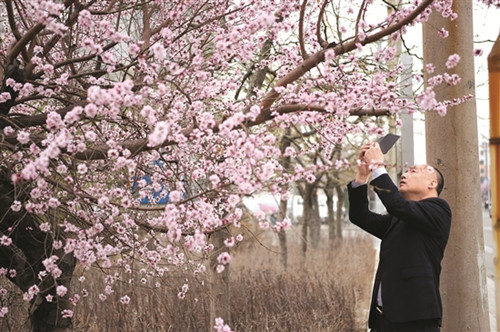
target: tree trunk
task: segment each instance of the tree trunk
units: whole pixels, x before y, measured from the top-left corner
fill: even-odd
[[[306,204],[305,199],[303,199],[303,210],[301,224],[301,249],[303,261],[304,264],[307,256],[307,246],[308,226],[308,220],[307,216],[309,213],[309,208]]]
[[[277,235],[279,240],[280,252],[280,264],[282,268],[286,271],[288,266],[288,253],[287,240],[287,236],[285,231],[281,231],[277,233]],[[286,217],[287,203],[286,201],[281,201],[280,204],[280,220],[282,220]]]
[[[329,243],[331,244],[336,237],[336,223],[335,219],[334,198],[333,200],[334,194],[334,188],[335,188],[332,180],[328,176],[328,180],[325,188],[324,191],[327,198],[328,221],[328,225]]]
[[[12,244],[8,246],[0,246],[0,266],[7,269],[12,269],[16,271],[15,277],[8,276],[9,280],[25,293],[32,285],[37,285],[41,291],[31,299],[29,317],[33,331],[63,331],[71,326],[71,318],[62,318],[62,310],[71,310],[73,307],[66,296],[62,298],[56,295],[55,285],[62,285],[69,289],[71,280],[76,263],[75,258],[70,254],[64,254],[64,250],[55,250],[52,246],[54,240],[51,233],[41,231],[37,220],[30,214],[23,210],[16,212],[10,208],[15,200],[24,201],[25,197],[23,188],[13,185],[10,179],[10,172],[4,168],[0,173],[0,214],[2,218],[0,222],[0,233],[12,238]],[[45,270],[42,261],[53,254],[59,257],[57,264],[62,273],[60,277],[55,278],[50,275],[46,276],[41,282],[38,277],[39,273]],[[49,294],[53,296],[53,302],[48,302],[45,297]],[[58,239],[64,242],[64,237]]]
[[[309,238],[310,243],[313,249],[317,249],[320,239],[321,226],[321,222],[319,214],[317,191],[316,183],[308,183],[306,186],[305,195],[303,200],[304,202],[304,211],[303,215],[307,225],[310,229]]]
[[[449,108],[447,116],[441,117],[435,113],[426,113],[426,127],[427,159],[429,164],[438,167],[444,175],[445,185],[442,196],[450,204],[453,216],[450,238],[445,253],[441,282],[444,315],[442,331],[489,331],[488,307],[485,269],[484,265],[482,217],[478,157],[477,115],[474,100]],[[436,70],[431,74],[426,74],[425,78],[446,72],[458,74],[462,79],[458,85],[440,86],[435,91],[437,100],[460,98],[467,95],[475,95],[473,51],[472,8],[472,0],[453,1],[453,10],[459,17],[453,21],[444,18],[438,13],[433,13],[423,27],[424,39],[424,62],[435,64]],[[459,65],[449,71],[445,66],[448,56],[457,52],[461,58]],[[448,38],[440,38],[437,32],[442,26],[450,33]]]
[[[216,269],[219,264],[217,259],[220,254],[225,251],[229,251],[229,248],[225,247],[224,241],[226,238],[226,234],[227,230],[221,230],[210,235],[210,243],[215,247],[210,258],[210,275],[209,273],[210,281],[210,324],[215,325],[215,319],[221,317],[225,323],[231,326],[230,293],[229,281],[230,273],[230,264],[225,265],[225,269],[219,274]]]
[[[335,228],[335,232],[336,238],[341,239],[342,237],[343,209],[342,209],[344,204],[345,198],[344,187],[339,184],[336,184],[335,189],[336,187],[337,199],[336,213],[335,224],[336,224]]]
[[[287,267],[288,260],[287,259],[288,255],[287,240],[286,232],[282,231],[277,234],[279,240],[280,252],[280,263],[282,268],[286,271]],[[280,149],[283,156],[284,155],[286,148],[291,145],[290,139],[287,137],[290,133],[289,127],[285,132],[285,134],[281,140],[281,145]],[[287,201],[281,200],[279,210],[279,220],[283,220],[287,215]],[[284,170],[289,170],[291,162],[289,157],[283,157],[281,161]]]

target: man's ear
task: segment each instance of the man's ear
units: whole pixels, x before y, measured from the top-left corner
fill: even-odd
[[[437,180],[434,179],[430,181],[428,185],[429,190],[430,189],[433,189],[437,191],[437,188],[438,184]]]

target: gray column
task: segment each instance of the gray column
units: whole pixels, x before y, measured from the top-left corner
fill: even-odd
[[[445,174],[445,188],[442,195],[450,204],[453,215],[450,239],[446,250],[441,277],[441,289],[444,312],[442,332],[473,331],[489,331],[488,307],[485,269],[480,188],[477,121],[475,100],[457,106],[449,108],[447,116],[442,117],[435,113],[426,113],[426,136],[427,160],[429,164],[436,166]],[[459,98],[465,95],[475,94],[473,49],[472,0],[453,1],[453,8],[459,17],[451,22],[435,12],[423,27],[424,39],[424,63],[433,63],[436,67],[436,73],[424,75],[425,79],[436,74],[441,74],[448,70],[445,65],[449,55],[456,53],[461,57],[459,65],[448,72],[458,74],[462,81],[456,86],[441,85],[435,89],[438,100]],[[442,26],[449,31],[449,37],[443,39],[436,34]]]

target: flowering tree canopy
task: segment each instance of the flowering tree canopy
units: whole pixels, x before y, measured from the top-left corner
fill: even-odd
[[[151,273],[162,275],[189,265],[195,274],[205,272],[204,258],[213,250],[206,237],[221,228],[241,224],[241,198],[266,189],[287,199],[286,183],[311,178],[316,170],[347,166],[329,157],[346,136],[380,128],[349,123],[346,119],[354,114],[400,114],[401,110],[446,112],[448,106],[461,101],[435,101],[433,87],[443,84],[455,85],[461,79],[452,73],[437,73],[429,87],[411,99],[399,95],[397,78],[403,67],[394,63],[397,53],[393,43],[403,37],[409,26],[425,21],[433,10],[453,20],[450,0],[409,0],[398,6],[389,6],[382,17],[368,18],[375,2],[366,0],[336,1],[183,1],[85,1],[5,0],[1,6],[3,28],[0,55],[3,65],[3,78],[0,92],[1,158],[0,272],[18,286],[32,304],[34,319],[46,319],[45,324],[67,324],[72,314],[68,303],[78,301],[67,289],[76,263],[87,269],[97,265],[106,272],[118,267],[129,273],[136,262],[146,265]],[[285,128],[314,127],[320,140],[309,148],[325,156],[325,164],[284,169],[278,159],[308,153],[292,145],[282,152],[276,143]],[[225,251],[219,257],[220,272],[232,257]],[[459,54],[451,55],[446,66],[451,69],[459,63]],[[225,242],[229,248],[242,239],[237,233]],[[288,226],[286,218],[276,224],[277,231]],[[112,288],[115,276],[111,272],[107,285]],[[432,72],[432,63],[425,68]]]

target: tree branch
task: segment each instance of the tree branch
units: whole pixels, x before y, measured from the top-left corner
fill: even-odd
[[[307,0],[303,0],[300,10],[299,19],[299,28],[298,26],[299,32],[299,36],[298,36],[301,53],[301,55],[304,60],[308,58],[309,56],[305,48],[304,37],[303,27],[304,23],[304,17]]]
[[[327,47],[328,43],[321,37],[321,22],[323,19],[324,14],[326,7],[327,3],[328,5],[328,0],[325,0],[322,5],[319,13],[317,22],[316,29],[317,38],[319,45],[323,48]]]
[[[324,61],[325,49],[323,49],[306,59],[297,67],[277,82],[275,86],[278,87],[283,87],[295,81],[320,63]],[[434,0],[424,0],[413,12],[404,19],[389,27],[372,35],[368,35],[364,41],[360,42],[363,45],[376,41],[400,29],[404,26],[410,23],[431,4]],[[277,99],[281,95],[273,88],[264,98],[261,104],[262,111],[256,120],[258,122],[260,118],[267,118],[270,116],[271,106]],[[347,43],[341,43],[333,47],[335,54],[340,55],[356,49],[356,44],[360,41],[354,40]]]

